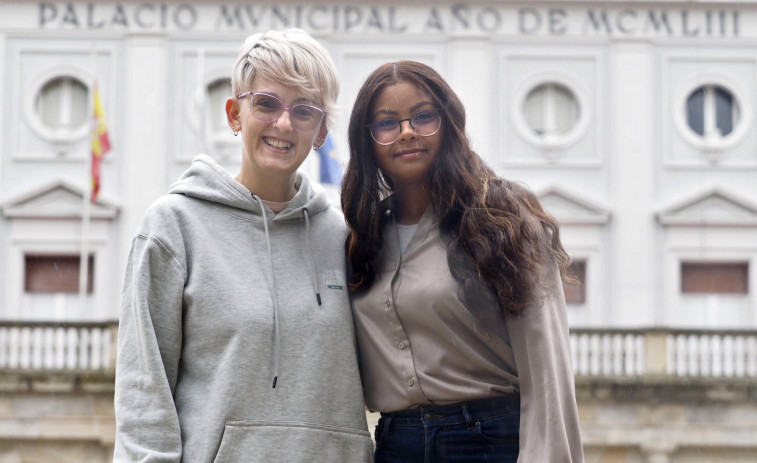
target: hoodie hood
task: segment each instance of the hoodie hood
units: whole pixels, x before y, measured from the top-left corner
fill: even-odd
[[[169,193],[174,194],[182,194],[187,196],[228,206],[233,208],[251,212],[258,215],[263,215],[261,204],[245,186],[241,184],[224,168],[208,155],[200,154],[194,158],[190,167],[170,188]],[[331,206],[324,191],[316,184],[312,184],[306,175],[298,172],[296,178],[299,188],[296,194],[290,201],[286,209],[275,215],[270,211],[266,212],[268,220],[284,220],[296,218],[301,220],[303,208],[307,210],[310,217],[323,211]]]

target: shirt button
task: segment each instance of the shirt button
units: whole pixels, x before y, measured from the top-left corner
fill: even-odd
[[[398,346],[399,348],[400,349],[404,349],[406,346],[404,342],[400,342]]]
[[[408,384],[409,386],[413,386],[414,384],[414,380],[415,379],[412,378],[408,379]]]

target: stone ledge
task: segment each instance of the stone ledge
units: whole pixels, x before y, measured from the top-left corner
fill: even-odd
[[[115,373],[111,371],[99,372],[82,372],[76,371],[56,372],[35,371],[0,371],[0,393],[34,393],[38,392],[51,393],[112,393],[114,389]]]
[[[115,420],[113,416],[53,416],[49,417],[29,418],[0,418],[0,430],[1,440],[24,441],[52,440],[59,441],[94,441],[107,445],[113,445],[115,436]]]
[[[720,448],[757,449],[757,425],[730,425],[719,423],[660,423],[656,424],[646,423],[593,423],[581,422],[581,430],[583,445],[591,447],[643,447],[655,442],[665,442],[676,448]]]
[[[683,378],[667,377],[620,378],[596,377],[576,377],[576,394],[579,401],[602,399],[632,401],[630,402],[663,401],[667,403],[695,403],[699,402],[720,403],[750,403],[757,406],[757,380],[749,378]]]

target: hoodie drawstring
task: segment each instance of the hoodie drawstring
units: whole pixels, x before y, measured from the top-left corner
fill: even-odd
[[[317,271],[315,262],[312,251],[310,242],[309,223],[309,216],[307,208],[303,208],[303,215],[305,219],[306,233],[306,238],[309,256],[312,264],[313,271],[313,275],[316,298],[319,306],[321,306],[322,302],[319,288],[319,284],[317,276]]]
[[[274,264],[272,254],[269,230],[265,205],[259,197],[253,194],[252,196],[258,203],[262,212],[269,262],[271,267],[272,293],[274,318],[274,357],[273,361],[274,365],[274,375],[272,384],[272,388],[276,388],[279,371],[280,347],[280,325],[278,315],[278,300],[276,288]],[[316,298],[319,306],[322,305],[315,261],[310,243],[309,222],[309,215],[307,209],[303,208],[303,215],[305,219],[306,237],[308,252],[311,261],[313,272],[313,276]]]
[[[271,267],[272,291],[274,319],[274,374],[272,388],[276,388],[279,370],[280,344],[280,339],[278,313],[278,304],[275,280],[275,273],[268,227],[266,209],[261,199],[257,196],[253,194],[252,196],[256,199],[261,209],[264,223],[264,228],[269,259]]]

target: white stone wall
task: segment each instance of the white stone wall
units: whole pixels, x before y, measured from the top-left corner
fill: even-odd
[[[587,262],[587,303],[570,309],[570,321],[577,326],[646,326],[680,323],[681,302],[675,286],[680,255],[668,242],[677,232],[659,222],[658,213],[681,197],[695,196],[709,188],[721,188],[744,199],[739,205],[750,222],[729,233],[729,257],[753,262],[757,191],[757,135],[750,131],[757,94],[757,68],[754,1],[733,3],[647,2],[630,5],[620,2],[581,2],[529,3],[484,1],[464,5],[451,2],[384,3],[288,2],[243,4],[220,2],[102,3],[60,2],[8,2],[0,19],[0,68],[5,76],[0,89],[2,141],[0,145],[0,200],[6,206],[20,195],[62,177],[86,185],[87,137],[62,144],[45,139],[34,116],[33,97],[45,79],[65,71],[86,80],[97,78],[106,111],[113,148],[103,163],[103,197],[118,209],[105,245],[111,250],[97,262],[107,268],[95,318],[116,318],[120,278],[131,238],[147,206],[167,189],[198,152],[207,150],[234,172],[239,166],[238,142],[228,133],[213,134],[198,120],[196,95],[200,86],[227,75],[243,37],[260,28],[283,27],[284,21],[309,29],[332,53],[341,77],[340,113],[331,132],[342,160],[347,159],[346,125],[353,99],[364,77],[379,64],[398,59],[414,59],[432,65],[446,77],[467,106],[469,135],[476,149],[501,175],[524,182],[537,191],[560,191],[550,211],[560,218],[568,251]],[[705,147],[692,136],[681,113],[687,92],[708,81],[722,84],[740,98],[741,133],[724,146]],[[556,82],[571,88],[581,108],[575,129],[561,141],[550,145],[532,134],[523,119],[522,108],[529,91],[542,82]],[[0,317],[19,317],[19,272],[11,218],[4,214],[0,222],[0,288],[5,300]],[[752,277],[750,306],[737,320],[753,327],[757,321]],[[605,215],[604,221],[586,226],[580,217],[589,210]],[[317,178],[318,158],[311,155],[302,170]],[[711,240],[695,248],[718,259]],[[54,241],[58,220],[41,225]],[[327,187],[332,198],[338,202],[337,187]],[[691,323],[706,326],[713,321],[705,318]]]

